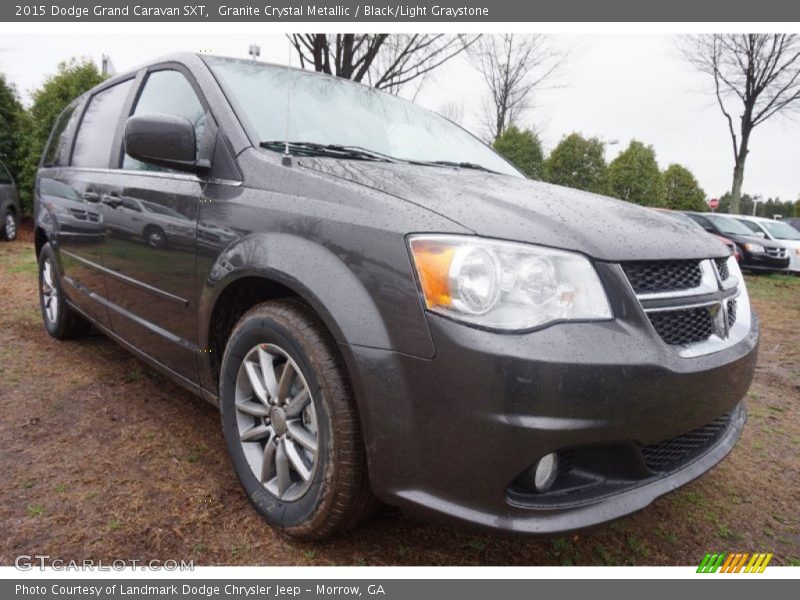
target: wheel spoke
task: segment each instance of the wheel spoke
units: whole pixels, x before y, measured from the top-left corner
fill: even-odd
[[[263,455],[262,472],[261,470],[260,480],[263,484],[269,481],[275,476],[275,461],[277,445],[276,444],[274,438],[271,437],[265,446]]]
[[[289,467],[289,460],[286,451],[285,440],[280,440],[276,453],[275,464],[277,475],[277,480],[279,495],[282,498],[290,486],[291,482]]]
[[[240,433],[240,439],[244,442],[248,442],[257,441],[264,438],[272,433],[272,427],[261,424],[260,425],[256,425]]]
[[[44,265],[43,278],[45,283],[47,284],[48,288],[53,288],[53,284],[51,268],[51,265],[48,259]]]
[[[269,416],[269,408],[263,404],[246,400],[236,404],[236,407],[239,411],[252,416],[261,417]]]
[[[276,378],[274,367],[274,357],[259,347],[258,354],[259,362],[265,387],[270,398],[277,399],[278,395],[278,384]]]
[[[277,398],[279,403],[285,402],[288,396],[288,393],[295,374],[293,363],[287,361],[284,366],[281,376],[277,394]]]
[[[313,434],[304,428],[299,420],[286,422],[289,435],[302,446],[311,452],[317,452],[317,439]]]
[[[306,483],[311,478],[311,471],[303,461],[297,448],[294,442],[287,440],[285,443],[285,448],[288,458],[295,470]]]
[[[254,394],[263,404],[268,405],[268,396],[267,391],[262,382],[261,374],[259,373],[255,364],[249,361],[245,361],[244,365],[246,370],[247,376]]]
[[[288,402],[285,410],[287,417],[291,418],[299,416],[302,411],[308,404],[310,400],[310,397],[308,389],[304,387],[302,391],[301,391],[291,399]]]

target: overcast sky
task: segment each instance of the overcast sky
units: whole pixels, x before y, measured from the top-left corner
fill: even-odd
[[[556,87],[538,92],[533,106],[520,124],[538,129],[547,152],[565,135],[573,131],[618,143],[609,146],[606,157],[610,160],[634,138],[654,146],[661,168],[675,161],[691,168],[709,197],[719,196],[730,188],[733,157],[726,124],[712,96],[703,93],[709,83],[684,63],[676,52],[674,36],[656,35],[552,35],[551,43],[569,52],[570,59],[560,72]],[[289,46],[283,35],[97,35],[83,33],[79,35],[3,35],[0,41],[0,69],[28,101],[30,93],[61,61],[73,56],[85,56],[99,62],[102,54],[109,54],[119,73],[163,54],[178,51],[208,50],[217,54],[246,57],[249,43],[258,43],[262,49],[261,60],[286,64],[290,58]],[[794,200],[800,196],[800,121],[778,117],[754,130],[743,189],[749,193]],[[437,111],[450,102],[463,106],[465,127],[481,134],[484,86],[479,73],[464,59],[459,58],[438,69],[426,80],[416,99],[418,103]]]

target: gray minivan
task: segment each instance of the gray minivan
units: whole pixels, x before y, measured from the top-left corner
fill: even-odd
[[[15,182],[7,167],[0,160],[0,220],[0,240],[11,241],[16,239],[18,231],[18,225],[21,212],[17,187]]]
[[[277,529],[301,539],[320,539],[355,527],[379,500],[426,518],[521,534],[553,534],[625,516],[708,471],[732,450],[747,419],[743,401],[755,370],[759,329],[739,267],[725,246],[686,223],[633,204],[527,179],[494,151],[457,125],[412,103],[353,82],[298,69],[206,55],[180,54],[108,80],[70,105],[55,124],[36,183],[35,234],[43,325],[58,340],[84,335],[90,323],[191,391],[220,407],[222,430],[234,469],[252,505]],[[166,244],[141,234],[158,224]],[[174,218],[166,220],[155,210],[132,210],[141,206],[160,207]]]

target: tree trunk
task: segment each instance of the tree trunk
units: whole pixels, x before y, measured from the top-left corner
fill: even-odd
[[[746,158],[749,151],[748,149],[750,130],[743,127],[742,138],[738,153],[736,154],[731,193],[731,200],[729,210],[730,214],[740,214],[740,204],[744,175]]]
[[[737,162],[734,168],[729,210],[730,214],[739,214],[741,194],[744,174],[744,165],[737,160]]]

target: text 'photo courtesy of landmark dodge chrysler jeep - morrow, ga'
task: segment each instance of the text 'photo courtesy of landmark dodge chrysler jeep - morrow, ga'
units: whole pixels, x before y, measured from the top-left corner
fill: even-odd
[[[110,79],[72,103],[55,123],[36,183],[35,232],[44,327],[60,340],[85,334],[91,325],[221,409],[222,430],[234,468],[252,505],[276,528],[296,538],[319,539],[353,528],[379,500],[424,518],[519,534],[550,534],[591,526],[631,513],[712,468],[734,447],[746,419],[742,402],[754,374],[759,329],[739,267],[725,246],[686,223],[651,210],[601,196],[529,180],[479,140],[448,120],[399,98],[348,81],[297,69],[206,55],[180,54]]]

